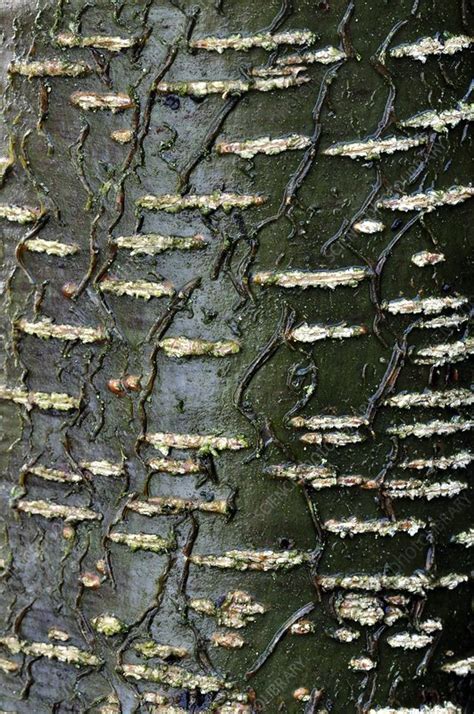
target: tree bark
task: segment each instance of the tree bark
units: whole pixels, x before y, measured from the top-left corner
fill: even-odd
[[[0,710],[11,712],[272,712],[469,711],[470,562],[469,421],[468,253],[470,120],[467,3],[304,2],[272,0],[261,5],[242,0],[39,2],[8,2],[0,9],[3,112],[0,212],[4,242],[2,314],[5,356],[0,394],[3,425],[2,460]]]

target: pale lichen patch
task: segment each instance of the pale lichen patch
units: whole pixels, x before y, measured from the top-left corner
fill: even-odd
[[[172,296],[175,291],[171,283],[167,281],[158,282],[156,281],[152,282],[143,280],[131,281],[121,280],[114,278],[103,278],[98,284],[99,290],[119,296],[128,296],[145,300],[167,296]]]
[[[64,642],[68,641],[70,639],[70,635],[66,632],[57,628],[52,628],[48,630],[48,638],[52,640]]]
[[[340,430],[338,431],[312,432],[303,434],[300,439],[303,443],[312,445],[325,446],[342,447],[362,442],[366,439],[365,435],[358,433],[351,433]]]
[[[81,461],[79,466],[83,469],[88,471],[94,475],[107,476],[119,476],[123,474],[123,464],[115,463],[104,460],[96,460],[92,461]]]
[[[447,663],[441,667],[442,671],[449,673],[453,673],[459,676],[466,676],[474,672],[474,656],[472,656],[467,658],[458,660],[454,662]]]
[[[432,211],[439,207],[448,205],[452,206],[461,203],[474,196],[474,187],[469,186],[456,186],[446,190],[439,190],[431,189],[425,192],[421,192],[409,195],[384,199],[377,203],[377,208],[383,208],[405,212],[414,211],[423,211],[427,213]]]
[[[366,418],[352,415],[344,416],[337,416],[321,415],[319,416],[302,417],[300,416],[291,418],[289,422],[291,426],[298,428],[305,428],[318,430],[335,429],[353,429],[369,424]]]
[[[191,459],[172,459],[163,458],[159,459],[150,459],[148,462],[149,467],[154,471],[166,473],[174,475],[181,475],[198,474],[202,472],[202,467],[195,461]]]
[[[460,102],[455,109],[450,109],[439,112],[428,110],[420,113],[406,120],[400,122],[400,126],[418,128],[430,128],[437,132],[447,132],[449,127],[453,127],[462,121],[470,121],[474,120],[474,104]]]
[[[441,619],[429,619],[425,621],[418,623],[418,629],[422,632],[428,634],[433,634],[434,632],[438,632],[443,630],[443,625]]]
[[[332,485],[345,488],[349,487],[350,488],[358,486],[363,489],[368,490],[377,488],[377,483],[368,477],[355,474],[351,474],[347,475],[342,475],[337,477],[334,484],[328,483],[327,484],[322,480],[318,482],[314,481],[311,483],[311,487],[316,490],[318,490]]]
[[[411,393],[407,392],[397,394],[385,400],[384,405],[402,409],[415,407],[438,408],[453,408],[461,406],[466,406],[474,403],[474,394],[471,390],[464,388],[459,388],[442,391],[427,391],[419,393]]]
[[[442,253],[438,253],[426,251],[421,251],[412,255],[410,259],[412,263],[418,267],[423,267],[431,265],[435,265],[441,262],[445,262],[447,257]]]
[[[211,638],[211,642],[213,646],[222,648],[227,649],[241,649],[245,644],[245,639],[236,633],[223,631],[217,631],[212,634]]]
[[[6,674],[13,674],[17,672],[20,668],[20,664],[14,661],[7,659],[3,657],[0,657],[0,670]]]
[[[75,91],[70,98],[72,104],[84,110],[94,111],[101,110],[108,110],[114,113],[134,108],[134,102],[129,95],[122,93],[105,93],[101,94],[92,92]]]
[[[302,702],[309,702],[311,697],[311,694],[309,689],[305,687],[300,687],[293,691],[293,699],[295,699],[295,701]]]
[[[410,633],[406,632],[403,632],[387,637],[387,643],[390,647],[404,649],[404,650],[421,649],[425,648],[433,642],[433,637],[429,635],[425,634]]]
[[[457,417],[449,421],[434,420],[424,423],[407,424],[398,426],[392,426],[387,429],[387,434],[395,435],[403,439],[412,436],[419,438],[425,438],[440,434],[452,434],[461,431],[467,431],[474,428],[474,421],[466,420]]]
[[[253,275],[253,282],[258,285],[268,285],[277,286],[285,288],[300,288],[305,289],[311,287],[318,287],[334,289],[339,286],[343,286],[356,287],[360,281],[368,277],[368,272],[367,268],[361,267],[350,267],[337,270],[321,270],[313,272],[309,272],[296,270],[292,271],[262,271],[258,272]]]
[[[188,449],[195,449],[204,452],[216,452],[226,450],[239,450],[248,447],[248,441],[243,437],[230,437],[210,435],[188,434],[164,433],[148,433],[145,438],[152,446],[166,454],[172,448],[187,450]]]
[[[136,500],[130,501],[127,506],[128,509],[145,516],[166,515],[173,515],[181,513],[197,511],[225,515],[229,513],[229,502],[225,500],[217,500],[201,501],[176,497],[168,497],[161,496],[157,497],[150,497],[146,501]]]
[[[378,592],[384,590],[399,590],[417,594],[423,594],[429,590],[440,588],[454,589],[460,584],[469,581],[468,575],[452,573],[438,578],[425,572],[419,572],[408,576],[404,575],[364,574],[317,575],[316,580],[323,590],[333,590],[337,588],[348,590],[361,590]]]
[[[363,625],[367,625],[371,626],[384,620],[384,609],[380,600],[374,596],[351,592],[339,594],[334,603],[335,612],[338,618],[342,620],[349,620]]]
[[[392,499],[407,498],[411,499],[420,498],[425,498],[429,501],[434,498],[445,497],[451,498],[457,495],[463,490],[467,489],[467,484],[459,481],[449,480],[442,482],[428,483],[418,480],[393,480],[386,485],[386,492]]]
[[[453,363],[465,360],[474,352],[474,338],[470,337],[465,340],[460,340],[450,343],[442,343],[419,349],[415,358],[415,363],[439,366],[449,363]]]
[[[104,613],[92,619],[92,625],[96,631],[108,637],[121,633],[127,629],[127,625],[118,619],[116,616]]]
[[[24,467],[23,472],[26,473],[32,474],[42,479],[56,482],[75,483],[82,481],[82,475],[67,472],[63,470],[46,467],[40,465],[38,466]]]
[[[377,536],[393,536],[398,533],[406,533],[411,536],[415,535],[422,529],[426,527],[426,523],[420,519],[412,518],[407,518],[399,520],[379,519],[375,519],[364,521],[354,517],[343,520],[330,519],[324,522],[323,526],[325,530],[338,535],[342,538],[360,534],[374,534]]]
[[[287,65],[310,64],[318,63],[323,64],[329,64],[341,61],[346,59],[346,54],[338,48],[329,45],[328,47],[312,51],[308,51],[298,54],[292,54],[281,57],[276,60],[277,65],[283,66]]]
[[[115,36],[101,35],[82,36],[71,32],[62,32],[57,35],[55,39],[56,43],[61,47],[68,48],[91,48],[106,50],[114,52],[118,52],[133,47],[137,42],[137,38],[128,38]]]
[[[363,325],[356,325],[350,326],[343,322],[343,323],[335,325],[326,325],[320,324],[310,325],[304,323],[290,332],[288,336],[290,340],[308,343],[313,343],[325,339],[339,339],[339,340],[367,335],[368,331],[367,327]]]
[[[390,301],[383,301],[381,307],[392,314],[438,314],[447,309],[456,309],[468,303],[468,298],[461,296],[453,296],[439,297],[431,296],[424,298],[418,297],[410,299],[404,298],[400,298]]]
[[[145,665],[124,664],[121,669],[125,677],[138,680],[145,680],[175,688],[198,689],[204,694],[211,692],[216,692],[226,689],[230,689],[232,685],[217,677],[195,674],[175,665],[165,665],[158,667],[149,667]]]
[[[298,75],[290,75],[288,76],[280,76],[269,78],[253,78],[250,80],[194,80],[169,82],[161,81],[156,84],[156,91],[162,94],[175,94],[183,96],[202,97],[214,94],[220,94],[224,98],[233,95],[239,95],[251,91],[256,91],[267,92],[279,89],[285,89],[293,87],[298,87],[310,81],[310,77]]]
[[[163,553],[171,551],[176,548],[176,541],[173,535],[165,537],[152,534],[113,532],[106,537],[114,543],[127,545],[133,551],[141,550],[150,551],[156,553]]]
[[[271,77],[292,76],[296,76],[308,69],[303,65],[293,65],[291,66],[267,66],[251,67],[248,72],[249,75],[253,77]]]
[[[400,151],[405,151],[410,149],[427,143],[427,137],[422,136],[411,138],[403,138],[391,137],[384,139],[371,139],[364,141],[355,141],[351,142],[334,144],[323,151],[324,154],[332,156],[346,156],[352,158],[364,158],[370,160],[377,159],[384,154],[391,154]]]
[[[143,701],[149,704],[166,704],[168,701],[167,697],[159,693],[150,691],[144,691],[143,694]]]
[[[285,151],[306,149],[311,143],[310,137],[297,134],[293,134],[287,137],[275,138],[273,139],[268,136],[257,139],[231,142],[219,142],[216,146],[217,153],[222,155],[229,154],[235,154],[249,160],[258,154],[275,155]]]
[[[6,175],[13,166],[15,162],[15,157],[13,151],[11,147],[9,156],[0,156],[0,185],[2,185]]]
[[[355,671],[369,671],[375,668],[376,664],[374,660],[366,656],[357,656],[352,658],[349,662],[349,668]]]
[[[469,315],[465,314],[464,315],[454,314],[453,315],[441,316],[427,320],[420,321],[416,326],[421,329],[436,329],[458,327],[469,320]]]
[[[390,50],[390,56],[397,58],[408,57],[422,62],[426,62],[428,56],[437,55],[452,55],[462,50],[469,48],[474,41],[474,39],[466,35],[446,35],[443,37],[424,37],[412,43],[404,43]]]
[[[86,572],[81,575],[79,579],[82,585],[87,588],[94,590],[99,588],[102,584],[102,580],[97,573],[90,572]]]
[[[39,238],[26,239],[22,244],[23,247],[31,252],[43,253],[60,257],[64,257],[75,254],[79,251],[79,247],[75,244],[68,244],[53,240],[47,240]]]
[[[358,475],[345,475],[337,476],[335,469],[331,467],[303,464],[294,465],[290,464],[279,464],[281,465],[270,466],[265,469],[265,473],[278,478],[283,478],[299,482],[307,483],[315,490],[334,487],[348,487],[361,486],[364,488],[377,488],[376,482],[372,482],[365,477]]]
[[[33,335],[43,339],[53,338],[68,341],[79,341],[86,344],[106,340],[107,334],[103,328],[93,328],[63,324],[55,324],[51,318],[42,318],[44,319],[33,322],[23,319],[18,320],[15,324],[16,329],[20,330],[26,334]]]
[[[238,702],[226,701],[215,710],[215,714],[252,714],[254,708],[252,704]]]
[[[0,204],[0,218],[3,218],[11,222],[22,224],[26,224],[35,222],[43,215],[43,211],[38,208],[25,206],[2,204]]]
[[[428,704],[423,704],[419,707],[399,707],[401,708],[383,707],[371,708],[367,714],[462,714],[462,709],[449,702],[445,702],[442,704],[436,704],[432,705]]]
[[[257,571],[286,570],[300,565],[310,560],[310,554],[302,551],[290,550],[276,552],[267,550],[258,551],[240,550],[233,550],[220,555],[200,555],[194,554],[188,557],[188,560],[195,565],[242,571],[250,570]]]
[[[119,130],[115,130],[111,132],[110,136],[113,141],[121,145],[125,145],[133,141],[134,135],[134,131],[130,129],[121,129]]]
[[[90,66],[83,62],[70,62],[59,59],[34,61],[21,60],[13,61],[9,66],[8,70],[10,74],[16,74],[25,76],[29,78],[40,77],[79,77],[92,72]]]
[[[189,600],[189,607],[196,612],[209,616],[215,617],[219,625],[225,627],[235,629],[240,629],[246,626],[250,622],[254,622],[257,615],[264,614],[265,610],[264,606],[260,603],[254,600],[250,594],[244,591],[231,591],[227,593],[224,599],[217,604],[212,600],[205,598],[197,598]]]
[[[181,336],[175,337],[165,338],[158,343],[161,349],[169,356],[181,358],[187,357],[200,356],[226,357],[240,352],[240,345],[236,340],[214,341],[216,342],[195,338],[193,339]]]
[[[332,480],[336,478],[336,471],[333,467],[329,467],[324,465],[302,464],[279,464],[264,468],[266,473],[274,477],[288,479],[299,482],[300,481],[310,483],[314,480],[327,479]]]
[[[290,634],[301,636],[300,635],[312,634],[316,632],[316,626],[315,622],[307,619],[303,618],[292,624],[290,628]]]
[[[63,393],[52,393],[28,391],[17,388],[9,388],[5,385],[0,385],[0,399],[12,401],[17,404],[27,407],[28,410],[34,407],[44,410],[68,411],[79,408],[81,400]]]
[[[163,660],[176,659],[184,659],[189,655],[189,651],[185,648],[172,645],[167,645],[161,644],[152,640],[148,640],[137,644],[133,646],[136,651],[147,659],[158,657]]]
[[[357,233],[368,234],[373,234],[381,232],[385,229],[385,225],[380,221],[368,219],[364,219],[356,222],[351,226]]]
[[[0,644],[6,647],[14,654],[24,653],[29,656],[36,657],[45,657],[49,659],[54,659],[60,662],[81,666],[97,666],[101,664],[100,659],[93,654],[84,651],[72,645],[61,645],[38,642],[29,642],[22,640],[15,636],[7,636],[0,638]]]
[[[346,627],[341,627],[334,630],[329,633],[332,638],[339,642],[344,643],[349,643],[356,640],[360,637],[360,632],[356,630]]]
[[[64,519],[66,523],[72,523],[90,520],[101,520],[103,515],[85,507],[74,507],[43,500],[18,500],[15,505],[18,510],[33,515],[39,515],[49,519],[59,518]]]
[[[292,30],[275,33],[264,32],[249,36],[238,34],[231,35],[227,37],[207,37],[192,40],[189,44],[192,49],[201,49],[221,53],[228,49],[239,51],[247,51],[254,47],[262,48],[269,51],[277,48],[281,45],[307,45],[311,44],[315,41],[316,37],[314,33],[307,30]]]
[[[174,236],[164,236],[156,234],[136,234],[136,235],[116,237],[115,242],[119,248],[131,250],[131,255],[143,254],[154,255],[169,250],[192,250],[205,248],[207,243],[203,236],[198,234],[186,237]]]
[[[186,210],[198,210],[205,215],[222,208],[226,213],[233,208],[245,209],[255,206],[263,205],[267,200],[267,196],[253,195],[248,195],[217,191],[210,194],[189,194],[182,196],[178,194],[150,195],[146,195],[141,197],[136,201],[136,205],[140,208],[151,210],[161,210],[170,213],[175,213]]]
[[[474,546],[474,528],[470,528],[468,531],[461,532],[451,537],[452,542],[463,546],[467,548],[470,548]]]

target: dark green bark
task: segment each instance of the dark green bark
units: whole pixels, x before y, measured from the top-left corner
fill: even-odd
[[[242,0],[71,2],[10,3],[0,10],[3,35],[1,85],[5,91],[2,155],[13,146],[15,161],[1,188],[0,203],[42,207],[45,215],[36,223],[21,225],[3,220],[4,284],[1,313],[5,336],[4,384],[33,392],[58,392],[82,399],[80,409],[67,413],[3,403],[1,574],[1,635],[45,643],[52,627],[68,632],[69,644],[96,655],[104,664],[89,669],[1,649],[0,656],[23,666],[16,673],[0,673],[0,709],[10,712],[98,712],[112,694],[120,712],[153,711],[142,692],[162,692],[185,711],[209,711],[216,697],[124,678],[123,663],[161,664],[159,658],[147,660],[133,648],[145,639],[188,649],[184,670],[229,680],[264,712],[364,711],[377,706],[412,707],[449,701],[468,712],[468,679],[440,671],[444,663],[469,656],[470,583],[410,596],[402,619],[390,626],[343,623],[362,634],[349,644],[329,636],[338,626],[334,594],[318,588],[317,576],[346,573],[441,576],[469,572],[468,550],[449,539],[469,528],[470,502],[468,489],[453,498],[391,500],[383,483],[417,477],[424,482],[468,481],[467,470],[409,473],[399,467],[405,459],[449,457],[467,447],[466,434],[400,439],[386,434],[391,425],[468,417],[466,408],[398,410],[381,406],[387,394],[468,387],[471,377],[466,360],[431,369],[414,361],[418,348],[466,339],[466,327],[420,330],[412,325],[419,315],[392,315],[380,307],[388,299],[468,294],[469,201],[423,214],[375,208],[381,198],[468,184],[471,142],[466,121],[444,133],[400,129],[399,122],[427,109],[448,110],[467,95],[470,75],[466,52],[419,61],[389,57],[388,48],[440,33],[466,34],[469,17],[465,3],[358,2],[266,2],[262,6]],[[215,54],[186,47],[192,38],[306,29],[318,35],[313,49],[338,46],[348,57],[332,64],[308,64],[309,82],[295,88],[200,99],[156,92],[155,82],[200,79],[248,79],[250,67],[261,67],[298,48]],[[196,458],[200,474],[179,476],[153,471],[147,462],[162,456],[145,439],[156,432],[247,437],[249,448],[237,451],[171,451],[170,458]],[[247,642],[240,651],[211,646],[217,619],[189,610],[189,598],[210,598],[220,607],[228,591],[245,590],[266,609],[238,633]],[[188,565],[185,556],[224,553],[232,549],[310,552],[310,561],[289,571],[243,572]],[[211,194],[215,191],[269,196],[265,206],[200,214],[197,210],[169,213],[136,208],[143,194]],[[364,442],[342,447],[304,445],[290,416],[365,415]],[[356,287],[289,289],[252,283],[257,271],[340,269],[365,266],[368,276]],[[270,478],[268,466],[310,463],[378,480],[378,488],[341,487],[316,490],[305,484]],[[417,536],[339,538],[321,528],[325,521],[352,517],[364,519],[415,517],[428,524]],[[429,143],[371,161],[323,154],[335,142],[422,134]],[[126,508],[131,497],[173,496],[205,502],[229,499],[231,517],[206,512],[147,517]],[[215,142],[286,136],[296,133],[312,138],[309,148],[250,159],[216,155]],[[168,250],[151,257],[116,248],[115,238],[139,233],[184,236],[202,234],[208,243],[203,250]],[[46,317],[63,324],[105,329],[109,339],[91,344],[40,338],[11,329],[20,318],[32,321]],[[11,59],[84,61],[94,70],[83,78],[6,76]],[[168,357],[159,345],[161,339],[183,335],[194,339],[239,341],[241,350],[231,356]],[[93,509],[103,520],[78,524],[65,538],[65,520],[26,515],[17,507],[20,500],[41,500]],[[63,31],[141,38],[134,48],[119,52],[57,48],[53,38]],[[289,331],[302,323],[366,325],[365,336],[307,344],[290,341]],[[177,294],[145,301],[100,290],[104,276],[130,281],[170,281]],[[440,617],[444,627],[435,647],[406,651],[389,647],[387,636],[416,630],[420,621]],[[69,101],[76,91],[127,93],[135,106],[122,112],[80,110]],[[113,532],[171,535],[176,541],[168,553],[133,551],[107,538]],[[24,249],[31,237],[79,245],[77,254],[61,258]],[[61,484],[25,472],[36,465],[82,475],[77,484]],[[94,632],[93,620],[106,612],[124,622],[126,630],[110,637]],[[409,259],[422,249],[446,254],[445,262],[419,269]],[[119,475],[94,475],[82,464],[102,460],[124,465]],[[350,227],[363,218],[382,220],[386,229],[372,235],[358,234]],[[312,634],[297,636],[284,629],[301,614],[316,623]],[[350,671],[350,659],[368,655],[377,666],[369,673]],[[292,692],[325,690],[318,704],[296,703]],[[132,128],[133,141],[120,146],[109,134]],[[98,589],[83,586],[84,573],[99,579]],[[125,375],[139,375],[141,390],[124,381]]]

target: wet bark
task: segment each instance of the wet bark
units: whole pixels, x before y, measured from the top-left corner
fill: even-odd
[[[442,668],[469,656],[470,620],[468,450],[470,386],[468,321],[469,154],[469,65],[465,47],[446,55],[442,40],[424,60],[391,52],[395,47],[444,34],[467,36],[470,11],[466,3],[294,2],[103,0],[96,2],[5,2],[0,10],[3,111],[0,207],[3,241],[1,316],[4,352],[0,408],[2,414],[0,708],[9,712],[343,712],[441,705],[437,711],[469,711],[469,677]],[[198,40],[238,35],[258,38],[247,52],[231,46],[218,53]],[[432,109],[420,126],[406,120]],[[277,42],[278,33],[311,33]],[[408,206],[391,200],[418,195]],[[364,583],[353,575],[375,576]]]

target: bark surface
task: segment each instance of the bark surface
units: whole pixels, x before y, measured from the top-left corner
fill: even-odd
[[[0,215],[3,258],[1,308],[4,353],[0,390],[2,424],[0,562],[0,710],[19,714],[170,712],[468,712],[471,637],[469,435],[470,429],[469,253],[471,120],[468,3],[306,1],[178,0],[23,1],[2,3],[0,58],[4,107],[0,153]]]

